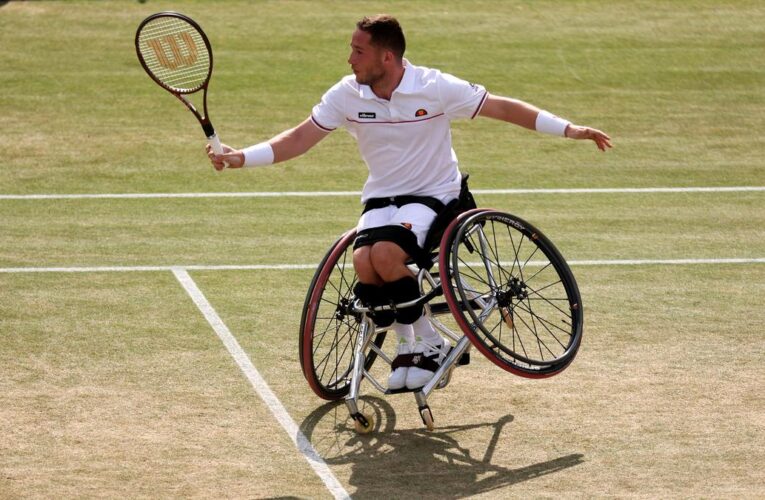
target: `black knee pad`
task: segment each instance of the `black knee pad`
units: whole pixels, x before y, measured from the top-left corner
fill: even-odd
[[[353,291],[356,297],[361,300],[364,305],[368,307],[374,307],[382,305],[388,305],[389,301],[386,297],[382,288],[374,285],[358,282],[354,287]],[[389,327],[395,320],[395,312],[391,310],[389,311],[373,312],[369,313],[369,317],[373,320],[376,325],[380,327]]]
[[[378,295],[377,291],[378,287],[374,285],[357,282],[353,288],[353,292],[356,297],[361,300],[363,304],[368,306],[372,305],[373,299]]]
[[[397,304],[414,300],[421,296],[418,283],[414,277],[405,277],[396,281],[384,284],[383,291],[389,298],[392,302]],[[402,324],[411,324],[418,320],[423,314],[423,305],[411,306],[413,307],[400,308],[395,311],[395,319]]]

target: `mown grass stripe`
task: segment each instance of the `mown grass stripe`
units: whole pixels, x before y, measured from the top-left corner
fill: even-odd
[[[0,268],[0,273],[80,273],[103,272],[164,272],[182,269],[189,271],[266,270],[312,270],[317,268],[318,263],[308,264],[288,264],[233,265],[176,265],[154,266],[95,266],[49,267],[14,267]],[[757,257],[753,258],[733,258],[657,259],[573,260],[567,261],[570,266],[630,266],[653,265],[692,265],[761,264],[765,263],[765,257]],[[540,265],[545,264],[542,262],[529,261],[528,266]]]
[[[341,197],[360,196],[362,191],[286,191],[282,192],[210,192],[188,193],[104,193],[40,194],[0,194],[0,200],[53,200],[76,199],[153,199],[176,198],[269,198],[276,197],[280,198],[289,197]],[[472,189],[472,193],[481,195],[502,194],[630,194],[681,193],[717,193],[740,192],[760,192],[765,191],[765,186],[725,186],[715,187],[660,187],[638,188],[551,188],[525,189],[521,188],[493,189]]]

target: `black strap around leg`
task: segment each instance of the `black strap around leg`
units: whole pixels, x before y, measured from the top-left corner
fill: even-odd
[[[405,277],[396,281],[383,284],[383,292],[394,304],[399,304],[417,299],[421,297],[419,286],[415,278],[411,277]],[[423,314],[423,305],[419,304],[414,306],[397,308],[395,312],[395,316],[397,321],[402,324],[411,324],[418,320]]]
[[[382,288],[375,285],[358,282],[354,287],[354,294],[366,307],[374,307],[382,305],[386,305],[390,302],[385,295]],[[376,325],[380,327],[389,327],[395,320],[395,314],[393,310],[388,311],[378,311],[369,313],[369,317],[373,320]]]

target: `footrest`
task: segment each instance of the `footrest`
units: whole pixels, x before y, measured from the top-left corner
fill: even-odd
[[[419,391],[423,388],[421,387],[413,389],[410,389],[406,387],[402,387],[404,388],[396,389],[388,389],[383,393],[387,395],[392,394],[397,394],[406,393],[417,392]]]

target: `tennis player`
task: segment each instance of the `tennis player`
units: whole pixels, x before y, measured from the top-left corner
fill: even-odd
[[[572,123],[522,101],[489,94],[484,87],[436,70],[411,64],[404,56],[406,46],[404,34],[398,21],[390,15],[377,15],[359,20],[351,39],[349,61],[353,74],[345,77],[327,91],[306,120],[266,141],[240,150],[223,145],[224,154],[216,155],[208,145],[208,155],[216,170],[224,169],[224,161],[231,168],[264,166],[288,160],[305,153],[335,129],[343,127],[355,138],[369,172],[361,197],[365,207],[358,223],[353,259],[359,282],[353,292],[367,305],[401,303],[419,297],[419,289],[413,274],[405,264],[422,246],[431,223],[446,203],[458,197],[461,187],[461,175],[451,141],[450,124],[452,120],[489,117],[555,136],[591,140],[602,152],[611,147],[610,137],[601,131]],[[378,326],[392,326],[399,338],[397,354],[389,380],[389,389],[414,389],[424,386],[432,377],[451,347],[429,323],[421,306],[376,314],[372,317]]]

